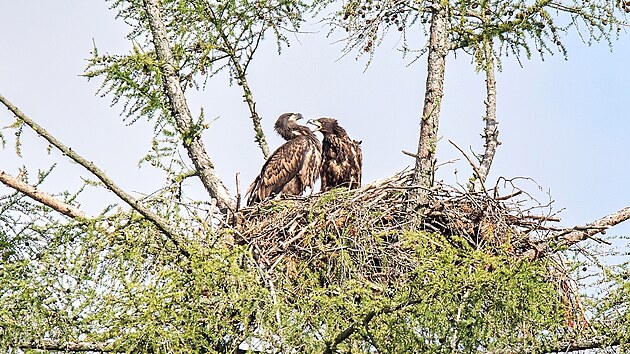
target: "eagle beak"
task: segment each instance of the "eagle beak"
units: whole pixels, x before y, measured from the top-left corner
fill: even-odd
[[[316,120],[312,119],[308,120],[307,124],[313,125],[315,127],[314,131],[318,131],[321,130],[322,126],[320,122]]]
[[[298,120],[303,119],[303,115],[300,113],[295,113],[294,116],[295,116],[295,120]]]

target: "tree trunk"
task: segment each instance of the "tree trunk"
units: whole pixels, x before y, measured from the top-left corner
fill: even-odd
[[[169,101],[171,112],[174,118],[177,129],[183,139],[183,144],[198,173],[205,188],[211,197],[215,199],[220,210],[225,213],[229,210],[235,210],[236,202],[230,195],[226,187],[218,176],[204,146],[199,133],[192,122],[192,117],[178,76],[177,69],[169,43],[166,29],[161,17],[157,0],[144,0],[144,5],[157,56],[163,65],[164,91]]]
[[[448,9],[437,1],[433,6],[431,17],[430,34],[428,56],[428,68],[425,93],[425,97],[415,166],[414,170],[413,183],[419,187],[414,197],[416,204],[424,204],[428,201],[429,189],[433,186],[435,158],[441,101],[443,96],[443,89],[446,57],[448,53],[447,42],[448,37],[447,24]]]
[[[484,44],[485,67],[487,96],[485,104],[486,108],[484,136],[485,141],[484,145],[485,149],[479,168],[479,175],[474,178],[474,190],[478,192],[483,190],[485,182],[489,173],[497,147],[500,143],[498,141],[498,136],[499,132],[497,127],[496,108],[496,92],[495,65],[492,50],[492,39],[487,39]]]

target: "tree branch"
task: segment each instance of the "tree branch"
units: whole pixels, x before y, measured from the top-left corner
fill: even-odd
[[[622,344],[619,338],[613,339],[607,336],[594,336],[594,337],[573,341],[566,341],[547,344],[526,346],[522,347],[515,347],[492,351],[488,352],[492,354],[541,353],[567,353],[592,349],[608,348]]]
[[[605,216],[590,223],[584,226],[579,226],[555,233],[550,237],[540,241],[531,242],[535,249],[527,251],[523,256],[532,260],[543,257],[548,254],[556,252],[588,238],[593,238],[593,236],[599,233],[605,233],[607,229],[620,223],[630,219],[630,205],[620,210]]]
[[[443,93],[445,66],[448,52],[447,40],[449,35],[448,30],[448,5],[442,5],[436,1],[432,10],[431,16],[430,35],[428,48],[427,75],[423,110],[418,143],[417,156],[414,169],[413,185],[418,185],[425,188],[418,188],[412,196],[416,204],[421,205],[428,201],[428,189],[432,187],[435,167],[435,159],[440,110]]]
[[[22,343],[12,346],[24,350],[43,350],[52,351],[75,352],[112,352],[113,350],[111,343],[99,342],[64,342],[53,340],[39,340],[28,343]]]
[[[42,127],[36,123],[0,94],[0,100],[17,118],[21,120],[42,137],[70,158],[85,168],[95,176],[111,191],[144,217],[155,225],[168,239],[170,239],[184,256],[188,257],[189,254],[183,246],[177,236],[179,232],[168,224],[168,222],[160,217],[122,189],[92,162],[87,160],[63,144]]]
[[[51,195],[41,191],[30,185],[0,170],[0,181],[7,186],[16,190],[41,203],[73,219],[83,219],[88,220],[93,218],[81,210],[58,199]]]
[[[473,184],[474,190],[478,192],[484,189],[484,185],[490,170],[496,150],[499,144],[498,139],[499,132],[497,128],[496,107],[496,93],[495,64],[492,49],[492,39],[487,39],[484,43],[485,69],[486,77],[486,83],[487,97],[485,102],[486,108],[484,136],[485,142],[484,146],[485,150],[483,157],[481,160],[478,172],[478,178],[474,180]]]
[[[365,315],[361,323],[366,329],[370,322],[374,317],[379,315],[391,313],[418,304],[422,302],[422,300],[410,300],[402,303],[396,306],[392,307],[391,306],[385,307],[379,310],[371,311]],[[353,322],[341,332],[336,336],[334,340],[326,345],[326,349],[324,350],[324,354],[331,354],[335,352],[338,345],[344,341],[348,338],[357,330],[358,322]]]
[[[235,211],[236,201],[230,195],[225,185],[218,176],[203,144],[200,133],[193,124],[192,117],[180,81],[175,60],[169,44],[166,27],[161,16],[157,0],[143,0],[144,6],[146,12],[148,24],[152,34],[152,39],[158,59],[163,65],[163,84],[164,92],[169,101],[169,106],[175,122],[176,127],[183,140],[183,145],[199,174],[202,183],[211,197],[215,199],[220,210],[225,213],[229,210]]]
[[[213,17],[215,26],[223,41],[225,47],[221,49],[230,59],[239,86],[241,86],[243,91],[243,96],[248,106],[250,113],[255,134],[255,139],[259,146],[263,154],[265,161],[270,157],[270,152],[261,123],[261,118],[256,109],[256,104],[247,79],[247,69],[250,61],[262,38],[263,32],[258,35],[253,48],[245,65],[242,65],[237,55],[237,50],[224,31],[222,25],[215,23],[218,19],[210,4],[205,2],[206,11]]]

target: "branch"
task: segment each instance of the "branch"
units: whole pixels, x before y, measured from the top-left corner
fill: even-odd
[[[436,8],[432,9],[429,34],[427,66],[427,74],[422,115],[418,143],[417,153],[412,184],[423,187],[412,192],[410,198],[418,205],[427,204],[429,194],[425,191],[433,186],[435,169],[435,160],[438,137],[439,118],[444,91],[444,78],[446,59],[448,52],[448,2],[436,2],[431,3]]]
[[[488,352],[494,354],[530,353],[566,353],[578,351],[582,351],[592,349],[598,349],[607,348],[620,345],[621,343],[620,338],[612,339],[609,337],[600,335],[575,341],[567,341],[548,344],[526,346],[522,347],[515,347],[507,349],[504,349]]]
[[[123,190],[101,170],[93,163],[87,160],[63,144],[42,127],[36,123],[0,94],[0,100],[17,118],[21,120],[42,137],[70,158],[85,168],[95,176],[111,191],[144,217],[155,225],[168,239],[170,239],[184,256],[188,257],[189,254],[182,245],[177,236],[179,232],[174,228],[169,225],[167,221],[163,219]]]
[[[523,256],[532,260],[543,257],[548,254],[556,252],[588,238],[592,238],[599,233],[605,233],[607,229],[618,224],[630,219],[630,205],[616,212],[610,214],[592,222],[584,226],[579,226],[558,232],[547,238],[541,241],[533,242],[534,249],[527,251]]]
[[[242,65],[236,53],[238,49],[231,43],[222,26],[222,24],[218,25],[214,22],[215,26],[221,37],[225,47],[221,50],[228,55],[233,66],[238,85],[242,87],[244,99],[248,106],[250,113],[255,134],[255,139],[259,146],[263,154],[265,161],[270,157],[270,152],[261,123],[261,118],[256,109],[256,104],[247,79],[247,69],[250,61],[262,38],[263,32],[259,34],[253,48],[245,65]],[[206,1],[205,8],[214,19],[218,20],[210,4]]]
[[[177,66],[168,40],[166,27],[161,16],[157,0],[143,0],[148,23],[150,29],[158,60],[163,64],[163,84],[164,92],[169,101],[170,108],[178,133],[183,137],[183,145],[199,174],[202,183],[211,197],[215,199],[220,210],[225,213],[229,210],[235,210],[236,202],[230,195],[225,185],[216,173],[214,166],[209,157],[200,135],[193,123],[192,117],[177,72]]]
[[[363,327],[367,328],[371,320],[375,317],[379,315],[392,313],[411,306],[421,303],[421,300],[411,300],[393,307],[389,306],[381,309],[377,311],[371,311],[367,314],[366,314],[361,323]],[[331,343],[327,343],[326,348],[324,351],[324,354],[331,354],[335,352],[338,345],[348,338],[357,330],[358,322],[353,322],[335,337],[335,338]]]
[[[58,199],[51,195],[41,191],[17,178],[14,177],[0,170],[0,181],[7,186],[14,189],[43,204],[73,219],[81,219],[88,220],[93,218],[81,210]]]
[[[484,131],[485,145],[485,151],[478,170],[478,179],[475,179],[473,184],[474,190],[478,192],[484,189],[484,185],[491,167],[496,150],[499,145],[496,112],[496,92],[495,65],[492,50],[492,40],[488,39],[484,43],[485,66],[487,98],[485,103],[486,109],[485,121],[486,125]]]
[[[24,343],[13,345],[13,347],[25,350],[41,350],[52,351],[75,352],[112,352],[113,350],[111,343],[101,342],[64,342],[52,340],[39,340],[28,343]]]
[[[476,178],[481,178],[481,173],[479,169],[469,156],[457,145],[452,141],[449,138],[449,143],[451,144],[464,156],[471,166],[473,170],[474,175],[478,177]]]

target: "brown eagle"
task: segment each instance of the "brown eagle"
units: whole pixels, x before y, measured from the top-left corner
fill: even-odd
[[[321,173],[321,190],[326,191],[341,186],[351,189],[357,188],[361,186],[362,164],[362,153],[359,141],[352,140],[341,126],[339,126],[336,119],[330,118],[318,118],[308,122],[316,126],[315,131],[320,131],[323,135],[323,163]]]
[[[252,205],[277,195],[302,195],[308,186],[311,190],[319,177],[322,161],[322,149],[319,141],[315,135],[308,127],[297,124],[297,120],[302,119],[302,115],[298,113],[284,113],[277,120],[274,127],[277,133],[287,141],[276,150],[264,164],[260,173],[248,189],[247,205]]]

